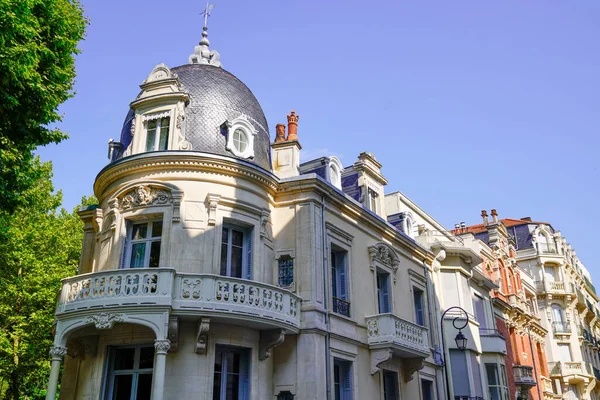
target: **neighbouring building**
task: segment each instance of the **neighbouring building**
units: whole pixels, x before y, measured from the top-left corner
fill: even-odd
[[[493,291],[494,301],[502,311],[496,323],[507,340],[507,365],[512,362],[514,370],[513,378],[509,377],[512,390],[516,390],[516,398],[586,400],[600,399],[600,362],[599,358],[600,340],[600,309],[596,292],[589,273],[565,238],[548,223],[534,221],[529,217],[518,219],[498,219],[496,211],[492,210],[492,221],[488,220],[487,211],[482,211],[483,223],[455,230],[456,234],[471,235],[496,250],[496,262],[492,265],[499,287]],[[526,393],[532,377],[537,385],[529,387],[529,398]]]

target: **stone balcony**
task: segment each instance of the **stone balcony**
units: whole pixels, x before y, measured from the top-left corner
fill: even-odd
[[[513,365],[513,373],[516,386],[536,386],[536,381],[533,375],[533,367],[521,365]]]
[[[429,347],[428,328],[419,325],[401,318],[391,313],[385,313],[366,317],[367,333],[368,337],[367,341],[371,352],[371,373],[374,374],[379,370],[379,365],[393,357],[398,357],[404,362],[404,377],[406,381],[410,380],[413,373],[421,368],[425,359],[430,356],[431,352]]]
[[[562,295],[571,294],[574,292],[572,286],[569,282],[557,281],[535,281],[536,288],[537,294],[542,294],[546,293]]]
[[[548,367],[551,377],[557,377],[559,376],[566,377],[574,375],[582,377],[585,376],[593,377],[593,369],[590,363],[580,361],[575,362],[549,362]]]
[[[111,311],[126,314],[132,310],[170,309],[172,315],[211,317],[214,322],[225,322],[263,329],[280,328],[292,333],[298,332],[300,325],[300,311],[301,299],[289,291],[272,285],[254,281],[209,274],[178,273],[173,269],[161,268],[157,269],[124,269],[99,272],[75,276],[63,280],[63,286],[56,314],[59,319],[79,313],[87,313],[91,310]]]

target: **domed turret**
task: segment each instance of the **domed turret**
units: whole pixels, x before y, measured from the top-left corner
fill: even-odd
[[[112,144],[110,157],[112,162],[127,156],[146,152],[182,150],[209,153],[243,159],[266,169],[271,170],[270,149],[270,139],[267,122],[259,102],[247,86],[232,74],[222,69],[218,52],[208,50],[207,32],[205,27],[202,39],[189,59],[191,63],[170,69],[162,64],[155,68],[141,86],[142,90],[132,103],[121,132],[120,143]]]

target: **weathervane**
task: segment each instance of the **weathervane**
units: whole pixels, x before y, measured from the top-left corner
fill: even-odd
[[[214,7],[214,5],[211,5],[207,2],[205,10],[201,13],[199,14],[202,15],[204,18],[204,29],[207,29],[207,25],[208,17],[210,16],[210,12]]]
[[[210,13],[214,6],[207,2],[205,9],[199,14],[204,17],[204,23],[202,35],[202,39],[200,40],[199,45],[194,47],[194,53],[189,56],[189,63],[194,64],[209,64],[217,67],[221,67],[220,56],[216,50],[209,50],[210,43],[208,39],[208,32],[207,24]]]

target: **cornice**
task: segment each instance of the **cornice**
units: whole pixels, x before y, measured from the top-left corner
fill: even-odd
[[[271,194],[275,194],[278,188],[278,179],[271,173],[252,164],[231,158],[212,154],[189,151],[167,151],[163,152],[137,154],[120,160],[107,166],[97,175],[94,185],[94,192],[98,198],[115,181],[137,172],[160,172],[164,174],[172,174],[182,172],[202,172],[213,173],[235,177],[244,177],[257,182],[266,187]]]

